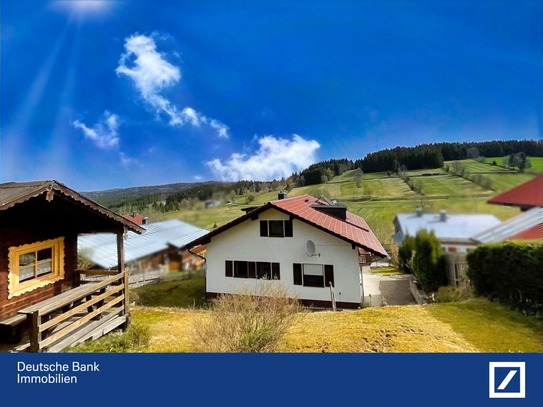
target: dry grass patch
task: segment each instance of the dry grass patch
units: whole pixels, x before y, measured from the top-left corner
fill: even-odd
[[[136,307],[130,311],[134,322],[146,326],[150,327],[151,337],[146,352],[174,352],[178,353],[194,351],[192,341],[192,331],[196,320],[206,318],[206,311],[199,310],[159,307],[161,308]]]
[[[308,315],[287,333],[280,349],[283,352],[466,352],[475,352],[479,351],[449,326],[433,318],[426,308],[418,306],[405,306],[399,307],[369,308],[357,311],[331,312],[316,312]]]
[[[436,304],[428,306],[402,306],[372,307],[354,311],[333,312],[327,311],[306,313],[298,323],[289,329],[278,345],[276,352],[328,352],[341,353],[364,352],[406,352],[410,353],[433,352],[543,352],[543,320],[532,317],[528,317],[497,304],[484,300],[471,300],[458,303]],[[193,342],[195,323],[211,319],[210,311],[181,309],[136,307],[132,310],[133,322],[148,326],[151,336],[148,348],[137,351],[152,352],[196,352]]]

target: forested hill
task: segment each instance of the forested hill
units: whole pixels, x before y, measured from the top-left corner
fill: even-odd
[[[443,167],[445,161],[462,160],[470,158],[489,157],[503,157],[523,153],[527,156],[538,157],[543,157],[543,140],[510,140],[508,141],[464,142],[424,144],[413,147],[398,147],[378,151],[367,154],[364,158],[353,161],[346,159],[333,159],[313,164],[298,174],[294,174],[291,178],[295,186],[313,185],[326,182],[350,169],[359,169],[366,173],[381,172],[388,172],[397,173],[400,167],[411,170]]]
[[[209,181],[210,182],[179,183],[151,186],[145,186],[114,189],[101,191],[83,192],[82,194],[89,198],[98,202],[105,206],[110,208],[120,206],[125,202],[132,201],[144,197],[148,197],[149,203],[166,200],[167,197],[175,193],[202,185],[211,184],[215,182]]]
[[[438,168],[443,166],[444,161],[459,160],[481,157],[502,157],[523,152],[528,156],[543,157],[543,140],[510,140],[508,141],[499,141],[425,144],[412,147],[397,147],[370,153],[365,158],[354,161],[354,168],[360,168],[365,172],[396,171],[402,165],[411,170],[429,168]]]

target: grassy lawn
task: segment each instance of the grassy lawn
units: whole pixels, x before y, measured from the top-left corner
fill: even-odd
[[[499,305],[483,300],[471,300],[466,302],[442,304],[427,306],[375,307],[354,311],[335,312],[328,311],[307,313],[300,323],[289,330],[280,347],[280,352],[469,352],[543,352],[543,321],[530,317],[524,317]],[[150,327],[151,341],[145,352],[193,352],[191,342],[192,330],[196,319],[205,318],[207,311],[196,310],[138,307],[132,310],[133,322]]]
[[[354,311],[334,312],[330,311],[306,312],[300,322],[288,331],[279,348],[280,352],[450,352],[543,352],[543,320],[521,314],[495,303],[481,299],[472,299],[467,301],[423,306],[414,305],[404,306],[372,307]],[[123,351],[152,352],[193,352],[194,323],[208,316],[209,311],[204,300],[205,282],[202,277],[190,280],[174,281],[141,287],[134,290],[140,298],[138,304],[147,304],[133,306],[131,312],[133,325],[150,333],[149,345],[134,349],[128,348]],[[82,352],[108,352],[115,337],[111,335],[73,349]]]
[[[167,281],[160,284],[153,284],[131,289],[131,301],[134,301],[138,304],[159,307],[201,307],[206,303],[205,298],[205,278],[201,277],[196,279]]]
[[[427,307],[430,315],[440,321],[447,324],[468,341],[476,345],[480,352],[543,352],[543,320],[527,316],[492,302],[480,300],[472,300],[458,303],[450,303]],[[496,338],[502,338],[498,342]]]

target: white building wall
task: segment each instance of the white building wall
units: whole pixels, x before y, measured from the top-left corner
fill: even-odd
[[[260,237],[260,220],[288,220],[289,216],[273,208],[260,214],[257,220],[247,220],[214,237],[207,246],[206,291],[212,293],[233,293],[240,288],[253,288],[261,282],[256,279],[225,277],[225,260],[280,262],[280,281],[289,289],[289,294],[300,299],[326,301],[330,301],[330,291],[328,287],[306,287],[293,284],[293,263],[328,264],[334,265],[335,302],[360,303],[363,294],[361,286],[358,259],[358,250],[352,248],[351,244],[296,219],[293,220],[293,237]],[[320,256],[309,257],[306,253],[306,243],[309,239],[313,241]]]
[[[451,253],[466,254],[477,247],[476,243],[457,242],[440,240],[441,247],[444,253],[444,254]]]

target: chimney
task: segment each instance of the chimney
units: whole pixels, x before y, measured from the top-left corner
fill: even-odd
[[[278,194],[278,200],[280,200],[285,199],[287,194],[285,193],[287,192],[281,191]]]
[[[416,216],[418,217],[422,217],[423,213],[423,208],[421,207],[417,207],[416,210]]]
[[[447,218],[447,214],[445,210],[440,210],[439,219],[442,222],[446,222]]]
[[[142,225],[147,225],[148,221],[148,217],[144,217],[142,220]]]

